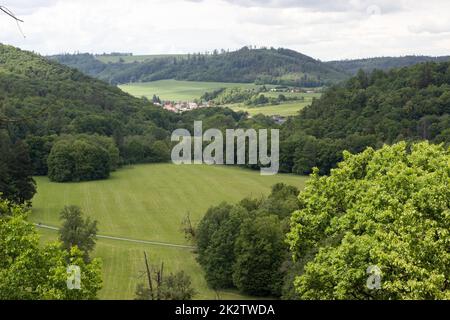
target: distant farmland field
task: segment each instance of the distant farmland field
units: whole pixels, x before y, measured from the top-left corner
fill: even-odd
[[[210,92],[222,88],[231,88],[235,87],[248,88],[255,88],[259,86],[253,84],[239,83],[206,82],[187,81],[167,80],[156,81],[143,83],[137,83],[122,85],[119,86],[122,90],[136,97],[146,97],[151,99],[155,93],[158,96],[163,100],[184,101],[191,101],[195,99],[199,99],[205,92]]]
[[[291,116],[295,115],[302,109],[312,103],[313,98],[321,97],[319,93],[296,93],[292,94],[288,93],[281,93],[283,94],[288,97],[291,96],[303,96],[305,100],[301,101],[291,101],[277,105],[269,105],[254,107],[248,106],[241,104],[236,104],[226,106],[236,111],[242,111],[247,112],[251,115],[262,114],[268,116],[274,115],[287,116]],[[276,96],[280,94],[280,93],[263,93],[267,96]]]
[[[223,201],[236,202],[247,196],[258,197],[269,192],[272,185],[280,181],[303,189],[306,177],[289,175],[261,176],[258,171],[252,171],[234,167],[197,165],[177,166],[170,164],[155,164],[153,165],[140,165],[124,168],[112,174],[110,179],[100,181],[62,184],[52,183],[45,177],[36,177],[38,193],[33,200],[33,211],[30,218],[32,222],[55,226],[60,226],[58,214],[65,205],[77,205],[83,208],[86,214],[99,221],[99,234],[117,237],[184,245],[189,245],[180,230],[182,218],[189,212],[194,221],[198,221],[210,205],[216,205]],[[188,249],[104,239],[98,239],[95,256],[102,258],[104,287],[100,294],[101,299],[133,299],[137,282],[142,282],[143,260],[143,250],[147,251],[153,264],[164,261],[167,271],[185,270],[192,278],[193,284],[198,292],[197,299],[205,298],[214,299],[215,293],[207,287],[200,267],[195,260],[195,254]],[[56,232],[39,228],[45,242],[56,238]],[[238,299],[244,297],[232,292],[222,292],[221,299]]]

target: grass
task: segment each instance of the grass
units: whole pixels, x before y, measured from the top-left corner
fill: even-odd
[[[301,101],[290,101],[276,105],[269,105],[259,106],[255,107],[242,104],[238,104],[226,105],[235,111],[243,111],[248,113],[253,116],[257,114],[262,114],[268,116],[275,115],[286,116],[284,117],[296,115],[300,110],[312,103],[313,98],[317,98],[321,95],[317,93],[281,93],[283,94],[288,97],[294,96],[298,97],[303,96],[305,100]],[[265,95],[270,96],[277,97],[280,93],[264,93]]]
[[[202,269],[195,260],[195,256],[191,251],[183,249],[158,247],[149,245],[129,243],[111,240],[98,239],[95,251],[93,255],[101,259],[103,264],[102,272],[103,278],[103,287],[99,294],[99,299],[115,300],[134,299],[135,294],[136,284],[144,282],[145,278],[143,274],[145,270],[143,256],[143,252],[146,251],[151,265],[158,265],[163,261],[166,274],[182,270],[186,271],[191,277],[193,287],[195,288],[197,293],[195,299],[215,299],[215,292],[209,289],[204,278]],[[57,232],[43,229],[38,229],[43,243],[57,240]],[[249,299],[253,298],[238,293],[231,290],[219,292],[222,299]]]
[[[128,167],[117,171],[107,180],[89,182],[61,184],[51,182],[45,177],[36,177],[38,193],[33,200],[33,211],[30,220],[56,226],[60,224],[58,214],[65,205],[79,205],[86,214],[99,221],[99,234],[143,240],[167,242],[177,244],[187,244],[180,230],[181,220],[189,211],[194,221],[198,221],[209,207],[223,201],[236,202],[246,196],[258,197],[269,192],[272,185],[278,182],[283,182],[302,188],[306,178],[292,175],[260,176],[259,172],[232,167],[196,165],[177,166],[170,164],[156,164]],[[103,259],[103,269],[104,287],[100,294],[102,299],[133,299],[136,284],[143,280],[139,277],[143,267],[143,251],[147,250],[153,263],[164,261],[168,271],[185,270],[191,277],[198,294],[196,298],[213,299],[216,295],[206,285],[202,272],[192,252],[187,249],[174,248],[124,242],[99,238],[94,255]],[[45,241],[55,239],[57,233],[40,229]],[[223,299],[237,299],[243,297],[231,291],[220,294]]]
[[[213,91],[222,88],[231,88],[235,87],[248,88],[250,89],[260,87],[254,84],[240,83],[205,82],[188,81],[166,80],[157,81],[142,83],[137,83],[122,85],[119,86],[122,90],[136,97],[146,97],[151,99],[155,93],[158,96],[163,100],[176,101],[192,101],[201,97],[204,93]]]
[[[155,94],[163,100],[178,101],[192,101],[201,97],[206,92],[210,92],[222,88],[229,88],[238,87],[246,89],[258,88],[260,85],[241,83],[202,82],[188,81],[166,80],[161,80],[152,82],[127,84],[119,86],[122,90],[136,97],[146,97],[151,100],[154,94]],[[321,97],[319,93],[293,93],[267,92],[263,94],[269,97],[278,97],[278,95],[283,94],[288,98],[295,97],[304,97],[304,101],[291,101],[278,105],[269,105],[258,107],[251,107],[241,104],[226,105],[236,111],[243,111],[247,112],[251,115],[261,114],[269,116],[273,115],[288,116],[296,115],[300,110],[311,103],[313,98]],[[274,86],[266,85],[269,89]]]

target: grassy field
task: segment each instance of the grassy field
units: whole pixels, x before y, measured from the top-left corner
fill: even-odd
[[[301,101],[291,101],[277,105],[269,105],[254,107],[241,104],[236,104],[226,106],[236,111],[242,111],[247,112],[251,115],[262,114],[268,116],[274,115],[287,116],[291,116],[295,115],[302,109],[312,103],[313,98],[319,98],[321,94],[315,93],[283,93],[286,97],[293,96],[303,96],[305,100]],[[281,93],[265,93],[265,95],[270,96],[277,96]]]
[[[177,166],[170,164],[130,166],[113,173],[111,179],[100,181],[62,184],[52,183],[45,177],[36,177],[38,192],[33,201],[33,212],[30,219],[35,222],[56,226],[60,224],[58,214],[65,205],[77,205],[83,208],[86,214],[99,221],[99,234],[142,240],[166,242],[176,244],[187,244],[180,230],[182,220],[188,211],[194,221],[198,221],[209,206],[218,204],[223,201],[236,202],[246,196],[258,197],[269,192],[272,185],[278,182],[283,182],[302,188],[306,178],[292,175],[260,176],[259,172],[232,167],[218,166]],[[193,283],[198,292],[197,298],[215,298],[214,292],[207,288],[202,272],[195,260],[194,254],[188,249],[167,247],[104,239],[98,239],[95,256],[102,258],[104,264],[103,269],[104,287],[99,297],[106,299],[133,299],[136,284],[142,280],[143,260],[143,251],[147,250],[153,263],[164,261],[168,271],[184,270],[191,275]],[[237,299],[243,297],[233,292],[225,292],[220,294],[223,299]],[[55,231],[40,230],[46,241],[56,238]]]
[[[182,59],[188,56],[184,54],[161,54],[159,55],[144,55],[122,56],[100,55],[95,55],[96,59],[104,63],[116,63],[122,60],[125,63],[141,62],[155,60],[153,59],[167,58],[171,58]]]
[[[181,81],[173,80],[162,80],[143,83],[136,83],[119,86],[122,90],[136,97],[146,97],[151,99],[155,93],[158,96],[163,100],[180,101],[193,101],[194,99],[198,99],[206,92],[210,92],[222,88],[231,88],[235,87],[248,88],[255,88],[259,86],[253,84],[233,83],[209,82]]]

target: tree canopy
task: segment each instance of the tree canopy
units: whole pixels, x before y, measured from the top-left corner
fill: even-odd
[[[285,242],[285,233],[287,229],[287,221],[292,211],[298,209],[298,190],[294,187],[281,184],[273,186],[271,195],[267,198],[255,199],[247,198],[235,205],[225,203],[209,208],[205,215],[200,222],[195,233],[198,252],[198,260],[204,271],[207,282],[213,289],[236,288],[242,292],[258,296],[281,296],[282,287],[286,271],[283,267],[288,258],[288,248]]]
[[[320,99],[314,99],[312,105],[301,110],[299,115],[289,119],[281,128],[280,156],[281,171],[308,175],[313,167],[318,167],[321,174],[326,174],[342,160],[342,152],[346,150],[355,153],[361,152],[367,147],[379,148],[385,143],[391,144],[401,141],[413,141],[426,140],[437,143],[450,143],[450,62],[418,64],[412,67],[392,70],[388,72],[376,71],[369,74],[362,71],[346,82],[332,87],[325,91]]]
[[[0,194],[3,194],[4,198],[11,200],[17,203],[22,203],[31,200],[36,191],[35,183],[32,178],[33,170],[28,148],[25,142],[21,140],[11,141],[8,131],[0,129]]]
[[[86,264],[83,258],[83,252],[76,247],[72,247],[70,251],[64,250],[60,243],[55,242],[42,246],[39,242],[39,237],[33,225],[26,220],[28,213],[24,208],[0,199],[0,300],[41,300],[45,299],[58,300],[74,300],[95,299],[102,283],[101,270],[101,263],[97,258]],[[67,285],[68,275],[67,269],[69,265],[75,265],[80,268],[81,284],[80,289],[70,290]]]
[[[141,62],[127,63],[118,62],[112,63],[103,63],[90,54],[60,55],[49,57],[59,62],[78,69],[84,73],[114,84],[151,81],[166,79],[201,81],[229,82],[291,85],[309,87],[316,87],[337,82],[348,77],[343,71],[295,51],[287,49],[264,48],[256,49],[244,47],[236,51],[213,54],[204,54],[200,53],[190,54],[182,58],[164,57],[146,60]]]
[[[60,212],[60,219],[64,221],[61,228],[59,231],[59,238],[62,243],[64,248],[69,251],[76,246],[83,252],[85,260],[89,262],[90,258],[89,255],[95,247],[96,241],[96,237],[98,229],[96,220],[92,220],[88,217],[85,218],[80,208],[76,206],[67,206]]]
[[[385,146],[376,152],[371,147],[356,156],[346,152],[344,156],[345,160],[328,176],[320,177],[315,169],[304,191],[299,195],[300,209],[293,214],[288,238],[292,254],[301,264],[294,283],[297,297],[301,299],[450,299],[450,257],[450,150],[440,145],[432,145],[426,142],[410,145],[402,142],[391,146]],[[367,269],[373,265],[381,270],[381,287],[377,290],[371,290],[366,285],[368,277]]]

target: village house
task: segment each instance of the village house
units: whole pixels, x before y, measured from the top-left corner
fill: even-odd
[[[195,102],[183,102],[181,101],[176,103],[167,101],[166,101],[159,105],[162,106],[165,110],[177,113],[193,110],[200,108],[206,108],[211,106],[212,105],[208,102],[203,102],[199,104]]]

